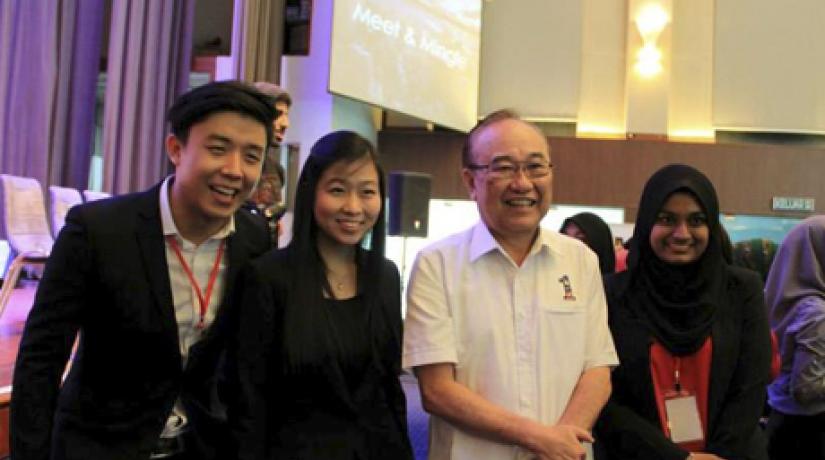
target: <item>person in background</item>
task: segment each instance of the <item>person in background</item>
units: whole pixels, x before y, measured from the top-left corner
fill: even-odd
[[[292,100],[288,92],[278,85],[272,83],[260,81],[252,84],[258,91],[272,98],[276,114],[273,124],[273,136],[269,147],[267,151],[260,180],[254,192],[244,204],[243,208],[260,217],[266,224],[270,231],[273,247],[277,247],[279,238],[282,234],[284,225],[281,221],[287,210],[282,197],[282,190],[285,183],[285,172],[280,163],[281,153],[280,147],[284,140],[286,132],[290,125],[289,112],[292,105]]]
[[[772,409],[767,428],[769,439],[769,452],[771,459],[825,459],[825,215],[806,218],[789,232],[781,244],[767,279],[765,294],[770,310],[770,323],[778,339],[781,358],[780,374],[768,388],[769,404]]]
[[[610,324],[621,364],[612,374],[613,392],[594,429],[601,459],[766,459],[765,441],[758,423],[762,411],[771,358],[770,337],[761,281],[755,273],[728,264],[724,259],[718,200],[712,184],[702,173],[690,166],[676,164],[663,167],[649,179],[642,193],[629,253],[628,270],[605,278]]]
[[[589,248],[595,252],[599,260],[599,267],[602,275],[610,274],[615,271],[616,257],[614,250],[614,243],[610,228],[607,223],[595,214],[587,212],[582,212],[564,220],[560,232],[584,242]]]
[[[238,212],[259,178],[275,115],[271,100],[248,85],[237,82],[217,82],[198,87],[179,97],[167,112],[171,131],[166,140],[166,152],[176,171],[150,190],[72,207],[50,256],[24,331],[15,368],[11,406],[11,449],[14,460],[145,460],[151,457],[181,460],[227,459],[228,431],[217,377],[227,331],[235,306],[226,302],[242,264],[269,249],[266,229],[246,212]],[[79,343],[65,382],[61,379],[78,335]]]
[[[734,256],[733,254],[734,248],[729,235],[726,229],[720,224],[719,231],[720,229],[720,239],[722,251],[722,256],[726,263],[730,264],[734,264]]]
[[[463,151],[463,179],[471,197],[476,201],[481,219],[474,227],[427,247],[418,254],[409,282],[403,361],[405,368],[412,367],[418,376],[424,409],[432,414],[429,453],[431,460],[582,459],[587,450],[583,443],[592,442],[590,429],[610,392],[610,367],[618,364],[606,320],[607,314],[597,257],[584,244],[538,226],[550,207],[553,175],[549,146],[544,134],[509,111],[498,111],[486,117],[468,134]]]
[[[285,179],[285,171],[282,165],[275,161],[271,161],[265,160],[260,182],[252,196],[253,201],[257,204],[259,208],[272,208],[283,204],[283,194],[282,192]]]
[[[264,161],[261,177],[255,190],[249,199],[244,203],[243,208],[262,219],[269,230],[273,247],[278,247],[278,239],[281,234],[281,226],[280,221],[286,211],[282,197],[282,191],[285,173],[284,168],[270,155]]]
[[[323,136],[312,148],[301,173],[296,194],[295,237],[285,249],[273,251],[252,262],[243,273],[237,303],[241,309],[240,323],[231,348],[232,374],[240,389],[228,412],[239,459],[285,458],[336,460],[411,459],[412,453],[407,434],[405,397],[400,384],[401,322],[400,276],[395,265],[384,257],[385,223],[385,182],[373,145],[354,132],[340,131]]]
[[[616,257],[616,262],[615,271],[616,273],[624,271],[627,269],[627,263],[628,251],[622,237],[614,237],[614,249]]]
[[[280,147],[284,140],[286,132],[290,125],[289,114],[292,104],[292,100],[288,92],[278,85],[267,82],[256,82],[252,84],[258,91],[272,98],[276,112],[276,116],[273,122],[273,136],[271,142],[271,146],[275,148]]]
[[[738,242],[734,245],[733,254],[733,264],[753,270],[760,274],[763,282],[767,282],[767,277],[776,253],[777,248],[777,244],[769,239],[757,238]]]

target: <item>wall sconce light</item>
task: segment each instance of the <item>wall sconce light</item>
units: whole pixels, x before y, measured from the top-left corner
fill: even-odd
[[[645,77],[651,77],[661,72],[662,68],[661,60],[662,56],[661,52],[657,47],[657,41],[662,31],[669,21],[666,11],[659,4],[651,3],[640,9],[635,19],[636,26],[643,41],[643,45],[636,55],[636,62],[634,67],[639,74]]]

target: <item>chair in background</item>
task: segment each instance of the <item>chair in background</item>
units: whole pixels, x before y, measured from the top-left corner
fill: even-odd
[[[104,192],[95,191],[89,190],[84,190],[83,195],[85,202],[89,202],[103,199],[111,197],[111,194]]]
[[[0,237],[8,241],[14,258],[6,274],[0,293],[0,317],[3,313],[24,266],[44,266],[54,242],[47,221],[42,188],[36,179],[5,175],[0,175]]]
[[[55,239],[64,225],[66,216],[70,208],[78,204],[83,203],[83,199],[80,193],[77,189],[57,186],[49,186],[50,198],[50,213],[52,234]]]

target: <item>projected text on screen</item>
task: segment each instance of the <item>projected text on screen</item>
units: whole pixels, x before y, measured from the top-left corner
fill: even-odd
[[[477,112],[480,0],[429,1],[425,0],[336,0],[335,5],[330,72],[330,91],[457,129],[467,130],[475,123]]]

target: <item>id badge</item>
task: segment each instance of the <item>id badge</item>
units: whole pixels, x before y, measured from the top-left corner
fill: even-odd
[[[699,441],[704,441],[704,436],[695,395],[683,392],[665,396],[665,407],[670,433],[671,440],[675,443],[681,443]]]

